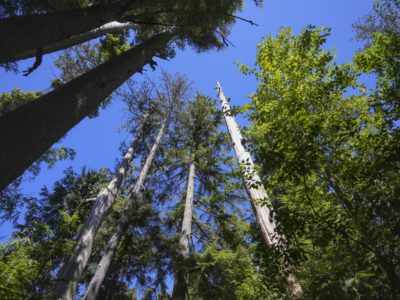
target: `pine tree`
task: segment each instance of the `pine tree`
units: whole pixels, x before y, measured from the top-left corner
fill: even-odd
[[[96,110],[99,104],[127,79],[136,72],[141,71],[144,66],[152,61],[154,52],[165,47],[172,35],[168,33],[162,33],[155,36],[126,52],[82,75],[68,83],[24,106],[0,118],[0,136],[4,139],[0,149],[1,173],[6,175],[1,177],[0,190],[5,187],[16,178],[35,161],[53,144],[61,138],[65,133],[89,114]],[[12,138],[19,135],[18,139]]]
[[[161,120],[161,124],[150,151],[143,165],[134,187],[130,195],[122,216],[115,226],[113,235],[110,239],[96,271],[92,279],[87,288],[84,299],[95,299],[97,295],[105,277],[116,250],[129,224],[129,217],[135,204],[141,196],[141,192],[143,185],[165,132],[168,127],[168,123],[170,119],[170,112],[183,95],[186,91],[186,84],[184,79],[179,76],[172,78],[169,74],[164,74],[164,91],[161,93],[157,90],[156,100],[152,99],[146,99],[152,101],[151,105],[155,107],[154,103],[158,103],[158,111],[159,117],[152,115],[157,120]],[[66,291],[63,296],[59,295],[66,298],[70,297],[65,293],[75,294],[74,288],[69,292]]]
[[[149,112],[145,112],[139,126],[138,134],[132,142],[119,166],[117,171],[107,187],[102,189],[96,198],[90,214],[87,218],[79,234],[73,253],[63,265],[57,276],[57,284],[55,288],[58,297],[71,298],[74,293],[75,287],[69,282],[78,282],[89,258],[92,250],[94,240],[97,233],[105,218],[109,213],[115,201],[116,196],[124,179],[129,171],[131,163],[138,146]],[[67,290],[68,296],[63,296],[60,290]]]
[[[96,271],[82,299],[96,299],[100,286],[101,286],[117,247],[120,242],[128,224],[129,220],[128,216],[131,212],[134,205],[140,195],[140,190],[142,189],[143,183],[146,178],[147,174],[157,150],[166,128],[168,117],[162,121],[162,123],[151,150],[143,166],[139,176],[131,193],[125,208],[124,213],[114,229],[114,233],[109,242]],[[63,299],[73,299],[73,295],[75,294],[75,290],[71,288],[71,291],[66,291],[64,295],[57,291],[56,290],[57,296]]]
[[[20,108],[16,111],[0,118],[0,129],[9,128],[0,132],[0,137],[8,147],[0,148],[1,173],[5,175],[0,182],[0,189],[4,188],[14,180],[46,150],[75,125],[97,108],[101,102],[133,74],[141,71],[147,63],[154,67],[153,55],[165,56],[165,50],[173,38],[179,45],[190,44],[202,51],[212,48],[221,48],[226,46],[226,36],[228,26],[236,20],[232,13],[241,7],[241,0],[219,1],[204,0],[204,2],[195,2],[189,6],[178,1],[175,8],[173,3],[169,3],[166,10],[155,15],[153,7],[143,13],[142,30],[137,34],[138,40],[144,40],[142,43],[79,77],[72,81],[41,97],[35,102]],[[116,2],[110,12],[116,7],[120,8],[120,2]],[[134,2],[126,0],[128,9]],[[97,5],[86,9],[98,9]],[[31,140],[32,135],[36,137],[35,141]],[[17,141],[13,136],[20,136]],[[21,119],[26,120],[21,124]]]
[[[128,11],[132,9],[137,9],[154,5],[158,2],[151,0],[143,1],[122,0],[112,3],[95,5],[88,7],[49,13],[15,16],[0,19],[0,38],[10,41],[6,44],[2,44],[0,48],[0,63],[5,63],[19,59],[27,52],[33,52],[43,55],[43,49],[54,47],[69,39],[79,39],[79,36],[93,30],[98,30],[107,23],[115,21],[121,20]],[[26,32],[26,28],[30,29],[28,36]],[[67,45],[65,46],[73,46],[73,44]]]

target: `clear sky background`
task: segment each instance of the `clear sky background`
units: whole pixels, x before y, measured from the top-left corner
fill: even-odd
[[[332,31],[325,48],[331,49],[335,47],[337,55],[337,62],[341,63],[350,61],[357,50],[361,48],[362,44],[355,41],[352,24],[369,12],[372,7],[372,0],[266,0],[262,9],[256,8],[252,0],[246,0],[246,4],[242,12],[237,15],[255,21],[259,26],[253,26],[240,20],[232,27],[229,39],[234,45],[220,51],[210,51],[202,53],[197,53],[189,48],[178,52],[175,58],[169,62],[158,60],[160,68],[171,73],[181,73],[186,74],[196,90],[216,99],[215,84],[217,80],[221,82],[225,95],[231,98],[232,105],[240,105],[248,102],[248,95],[255,91],[256,85],[254,78],[240,74],[235,62],[240,62],[250,66],[254,65],[257,46],[267,34],[276,35],[281,27],[291,26],[295,34],[308,25],[331,27]],[[112,168],[120,155],[118,148],[122,141],[129,141],[130,137],[125,133],[117,130],[124,118],[124,105],[115,98],[111,105],[101,111],[99,117],[92,119],[85,119],[69,132],[67,136],[59,145],[72,148],[78,153],[74,161],[60,162],[51,170],[43,168],[39,176],[33,180],[27,180],[22,184],[23,192],[30,196],[37,196],[41,188],[46,184],[50,189],[53,183],[61,178],[65,169],[71,165],[78,173],[83,166],[94,169],[105,167]],[[26,91],[40,91],[48,88],[52,79],[56,78],[57,70],[53,65],[53,60],[57,57],[56,53],[45,56],[42,65],[28,77],[5,72],[0,69],[0,93],[9,92],[16,87]],[[11,223],[5,223],[0,228],[0,241],[6,242],[12,230]],[[144,74],[155,81],[159,75],[159,70],[154,72],[147,68]],[[34,62],[30,59],[20,63],[20,70],[24,70]],[[137,73],[133,78],[138,81],[144,77]]]

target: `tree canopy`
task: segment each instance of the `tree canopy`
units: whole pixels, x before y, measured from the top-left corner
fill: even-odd
[[[400,181],[399,30],[400,2],[396,0],[374,0],[370,13],[354,21],[354,36],[361,46],[347,61],[329,47],[335,28],[310,25],[298,30],[284,24],[276,34],[262,33],[252,65],[237,63],[243,81],[232,82],[243,90],[242,83],[250,82],[252,92],[247,103],[228,88],[222,91],[222,87],[231,77],[217,78],[217,93],[209,96],[205,91],[213,87],[201,86],[183,74],[171,74],[157,66],[162,60],[181,63],[177,58],[190,48],[195,59],[203,52],[232,47],[229,36],[237,21],[258,25],[240,13],[247,2],[240,0],[197,1],[101,0],[5,0],[0,3],[0,41],[0,65],[8,72],[13,70],[28,81],[43,70],[43,59],[50,61],[56,69],[53,79],[48,81],[48,88],[24,90],[17,86],[0,94],[0,223],[6,235],[0,245],[0,299],[122,300],[257,299],[273,300],[346,299],[396,300],[400,298]],[[99,162],[95,168],[87,162],[70,162],[82,152],[64,145],[72,128],[86,118],[91,122],[104,122],[103,114],[115,109],[117,103],[121,110],[110,115],[120,127],[111,137],[100,130],[89,132],[107,144],[118,142],[121,147],[114,149],[114,163]],[[94,143],[86,150],[94,159],[107,161],[106,150]],[[64,170],[42,186],[37,179],[53,167]],[[206,75],[211,78],[221,65],[210,59]],[[222,50],[216,57],[221,61],[227,56]],[[192,62],[184,61],[183,68],[191,68]],[[253,1],[259,9],[262,1]]]

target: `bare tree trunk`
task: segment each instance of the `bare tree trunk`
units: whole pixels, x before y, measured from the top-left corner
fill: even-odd
[[[194,188],[195,176],[195,167],[194,158],[192,154],[189,172],[187,186],[185,202],[184,213],[182,224],[181,235],[179,245],[179,252],[182,257],[187,258],[189,255],[189,241],[191,233],[193,209]],[[175,274],[173,291],[172,296],[172,300],[185,300],[185,297],[187,290],[188,283],[187,270],[180,268],[179,267]]]
[[[140,174],[131,193],[123,214],[118,223],[115,229],[115,231],[109,242],[96,271],[92,278],[82,299],[88,300],[92,300],[96,299],[99,290],[102,284],[119,243],[128,224],[129,215],[136,200],[140,192],[142,186],[162,138],[167,124],[167,119],[165,119],[159,131],[155,141],[142,169]]]
[[[156,4],[159,1],[151,0],[121,0],[111,4],[98,5],[85,8],[58,12],[54,13],[36,14],[20,16],[16,16],[0,19],[0,41],[7,41],[0,44],[0,63],[14,61],[22,53],[28,51],[35,51],[60,42],[69,38],[92,30],[112,21],[117,21],[130,9],[138,9]]]
[[[243,145],[243,138],[241,134],[240,129],[231,112],[230,106],[223,93],[222,88],[217,81],[217,89],[225,119],[231,137],[238,163],[240,167],[245,184],[246,189],[249,196],[255,217],[261,233],[262,237],[267,247],[276,243],[282,238],[276,231],[276,226],[274,221],[272,218],[270,210],[267,206],[260,206],[259,204],[269,199],[268,195],[263,185],[259,176],[256,171],[250,154]],[[290,286],[291,292],[294,297],[299,297],[302,293],[302,289],[294,274],[290,274],[287,279]]]
[[[72,299],[75,293],[77,284],[91,254],[94,240],[98,231],[106,216],[107,216],[115,202],[115,198],[119,190],[123,180],[127,174],[139,139],[145,122],[149,114],[147,113],[142,118],[138,134],[133,141],[119,166],[117,171],[107,187],[102,189],[97,196],[90,214],[86,220],[80,232],[72,254],[63,265],[58,274],[54,288],[54,295],[64,299]]]
[[[119,32],[123,30],[135,29],[139,26],[131,22],[119,23],[121,22],[113,21],[87,32],[77,35],[73,36],[61,41],[54,44],[48,45],[43,47],[42,51],[42,55],[50,53],[69,48],[74,46],[88,41],[106,34],[114,33]],[[29,58],[37,55],[37,49],[32,49],[23,52],[17,53],[13,53],[13,60],[20,60]]]
[[[133,74],[141,71],[146,64],[151,63],[154,54],[165,48],[174,35],[168,32],[164,32],[156,35],[124,53],[100,65],[51,92],[29,103],[10,113],[0,117],[0,191],[18,177],[48,149],[78,123],[97,108],[99,104]]]

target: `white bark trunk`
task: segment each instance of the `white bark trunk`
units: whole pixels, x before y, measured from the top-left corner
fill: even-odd
[[[193,160],[190,165],[188,180],[187,187],[185,202],[184,214],[182,224],[181,234],[179,246],[180,246],[180,254],[185,257],[189,257],[189,241],[191,233],[192,222],[193,206],[194,189],[195,173],[195,165]]]
[[[114,33],[119,32],[123,30],[133,29],[137,29],[139,26],[131,22],[120,23],[116,21],[112,21],[88,32],[73,36],[60,42],[43,47],[42,54],[46,54],[69,48],[78,44],[80,44],[101,36],[108,33]],[[14,56],[14,60],[20,60],[25,59],[36,56],[37,49],[33,49],[18,53]]]
[[[261,201],[268,201],[268,195],[263,185],[259,176],[255,170],[253,162],[249,152],[244,147],[242,143],[243,139],[239,127],[231,113],[231,108],[223,93],[219,82],[217,82],[217,87],[222,109],[235,151],[236,157],[242,173],[246,189],[249,195],[254,213],[264,241],[268,246],[277,242],[279,238],[275,231],[275,222],[269,218],[270,212],[269,208],[265,206],[260,206]]]
[[[223,93],[221,85],[217,81],[217,89],[225,119],[232,141],[239,166],[241,170],[247,192],[250,198],[251,203],[256,219],[258,225],[260,229],[262,238],[267,246],[273,245],[283,238],[276,231],[276,226],[274,220],[270,216],[270,209],[266,206],[260,206],[261,201],[268,201],[268,195],[262,183],[260,178],[255,169],[250,153],[245,148],[242,143],[243,139],[239,127],[231,113],[231,109],[229,104]],[[294,274],[289,274],[287,279],[290,286],[291,293],[295,297],[302,295],[302,289],[297,279]]]
[[[179,251],[182,256],[186,258],[189,256],[190,247],[189,246],[192,225],[193,205],[194,192],[195,174],[195,167],[194,158],[192,155],[190,166],[188,178],[186,194],[184,212],[182,223],[181,235],[179,245]],[[172,296],[172,300],[184,300],[187,288],[188,282],[187,274],[185,270],[180,269],[176,272],[174,280],[174,284]]]
[[[133,141],[120,164],[118,169],[108,186],[100,191],[95,200],[95,203],[80,232],[72,254],[63,265],[58,274],[55,286],[53,292],[56,297],[63,299],[73,299],[76,292],[76,286],[91,254],[94,240],[97,233],[103,221],[110,211],[115,201],[115,198],[128,171],[131,163],[136,145],[144,124],[149,114],[145,114],[142,118],[138,135]]]
[[[129,199],[122,216],[118,222],[114,233],[109,242],[95,273],[92,278],[82,299],[88,300],[92,300],[96,299],[99,290],[101,286],[116,250],[126,228],[132,208],[140,192],[140,190],[146,177],[164,133],[167,123],[167,119],[165,119],[159,131],[155,141],[136,182],[134,188],[129,197]]]

